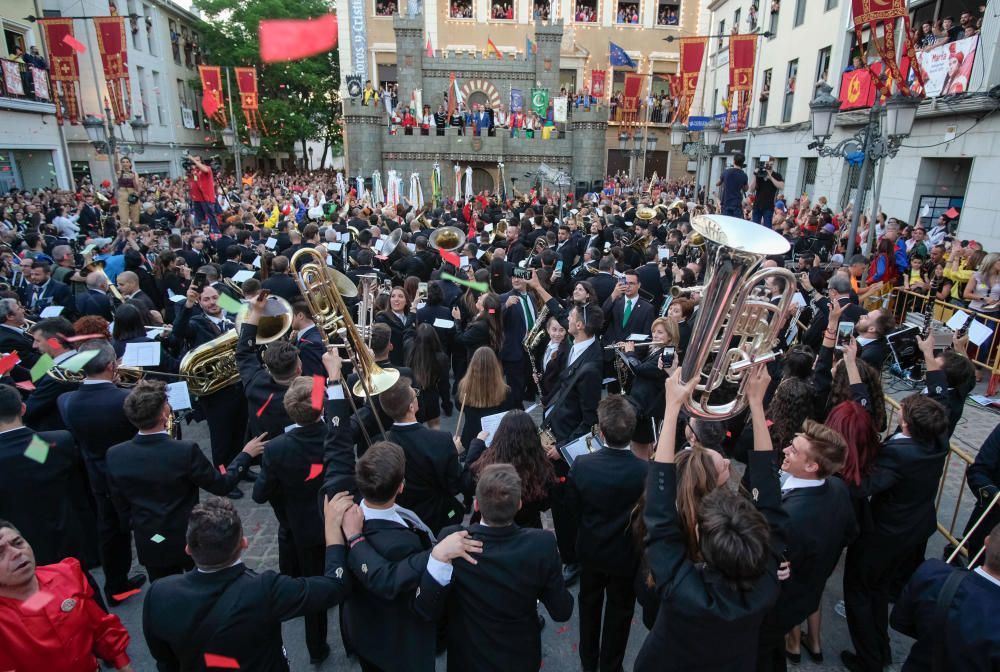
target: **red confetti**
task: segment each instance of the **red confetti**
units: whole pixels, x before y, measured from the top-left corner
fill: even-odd
[[[0,361],[0,375],[7,374],[14,366],[20,362],[19,354],[15,351],[4,356]]]
[[[35,390],[35,385],[31,381],[27,380],[23,381],[15,382],[15,386],[20,389],[30,392]]]
[[[208,117],[213,117],[218,111],[220,106],[219,102],[213,93],[209,91],[204,91],[202,98],[202,107]]]
[[[139,588],[117,594],[113,594],[112,596],[115,600],[122,601],[141,592]]]
[[[210,667],[226,669],[240,669],[238,661],[233,658],[215,654],[208,653],[204,654],[205,666]]]
[[[62,345],[60,341],[54,337],[47,339],[47,344],[52,348],[58,350],[62,349]]]
[[[322,376],[314,375],[311,399],[311,404],[313,409],[318,411],[322,410],[323,404],[323,399],[326,379]]]
[[[569,631],[569,626],[564,625],[557,629],[557,634],[564,634]]]
[[[486,312],[491,315],[496,314],[496,309],[492,308],[491,308]]]
[[[271,393],[267,399],[257,412],[256,414],[258,418],[260,418],[271,401],[273,397],[273,393]]]
[[[86,48],[85,45],[68,33],[64,35],[62,42],[74,50],[81,54],[86,52]]]
[[[313,464],[310,466],[310,470],[309,474],[305,480],[308,481],[316,478],[322,474],[323,470],[323,464]]]
[[[40,611],[50,602],[54,599],[54,596],[49,593],[43,591],[39,591],[22,602],[22,608],[29,611]]]
[[[300,20],[265,20],[259,22],[260,52],[263,63],[301,59],[331,50],[336,46],[338,34],[337,17],[334,13],[312,19]]]
[[[110,336],[103,334],[85,334],[69,337],[65,337],[66,341],[74,343],[84,341],[98,339],[108,339]]]
[[[226,475],[227,473],[227,471],[224,465],[219,465],[219,470],[222,475]]]
[[[565,483],[566,481],[566,477],[564,476],[560,476],[558,480],[559,480],[560,483]]]
[[[460,266],[460,260],[459,256],[451,252],[442,249],[438,249],[439,254],[443,260],[451,264],[457,268]]]

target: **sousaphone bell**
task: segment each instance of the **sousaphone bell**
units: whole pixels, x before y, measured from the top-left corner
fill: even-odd
[[[442,250],[452,252],[462,247],[466,240],[466,235],[460,228],[453,226],[448,226],[436,229],[430,235],[428,243],[433,249]]]

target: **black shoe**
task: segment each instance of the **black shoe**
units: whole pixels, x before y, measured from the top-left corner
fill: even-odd
[[[563,575],[565,586],[569,587],[573,585],[578,581],[580,573],[580,568],[579,564],[573,563],[571,564],[565,564],[563,567]]]
[[[243,480],[247,481],[252,483],[256,481],[258,477],[258,473],[251,469],[247,469],[243,476]]]
[[[226,495],[229,498],[234,500],[243,498],[244,494],[237,486],[231,492]]]
[[[788,661],[794,664],[799,664],[801,661],[801,653],[793,653],[785,649],[785,655]]]
[[[851,672],[864,672],[864,667],[859,657],[856,653],[845,650],[842,651],[840,656],[843,666]]]
[[[331,649],[329,645],[325,645],[323,651],[317,656],[310,655],[310,663],[314,665],[318,665],[324,662],[329,657],[331,653]]]
[[[108,605],[112,607],[118,606],[129,598],[116,599],[113,595],[123,595],[131,591],[140,589],[146,583],[147,579],[146,575],[142,574],[136,574],[129,577],[124,586],[111,590],[105,587],[105,595]]]
[[[815,663],[820,664],[824,662],[824,657],[821,649],[816,652],[811,651],[806,645],[805,649],[811,660]]]

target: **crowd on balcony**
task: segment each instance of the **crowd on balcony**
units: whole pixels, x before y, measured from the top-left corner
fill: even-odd
[[[491,8],[491,19],[496,20],[505,20],[512,21],[514,18],[514,12],[512,2],[493,2]]]
[[[473,15],[472,0],[456,0],[450,4],[450,17],[454,19],[474,19]]]
[[[587,4],[578,1],[574,13],[574,21],[579,22],[592,23],[597,21],[597,13],[595,4]]]
[[[550,19],[551,5],[549,2],[536,2],[533,6],[532,20],[537,21],[547,21]]]
[[[616,15],[616,24],[630,24],[637,25],[640,21],[638,4],[630,3],[619,3]]]
[[[978,35],[981,29],[983,16],[981,11],[976,17],[971,11],[963,11],[957,24],[952,16],[947,16],[935,21],[925,20],[912,29],[912,38],[919,51]]]
[[[667,92],[655,93],[646,100],[640,100],[639,110],[634,121],[642,122],[647,119],[648,112],[648,122],[658,124],[667,124],[672,123],[675,106],[674,101]],[[621,90],[611,96],[610,106],[611,110],[609,118],[613,121],[625,121],[624,100],[624,95]]]
[[[664,5],[660,7],[657,17],[657,26],[675,26],[679,24],[679,6],[675,5]]]
[[[380,1],[376,3],[376,16],[391,17],[397,12],[397,3],[390,0],[386,2]]]
[[[30,47],[30,51],[25,51],[24,46],[17,45],[14,49],[14,54],[9,60],[18,65],[23,91],[17,91],[5,83],[3,90],[4,95],[22,96],[30,98],[35,97],[35,83],[32,68],[36,68],[48,73],[49,65],[46,59],[41,55],[37,46]],[[48,100],[48,96],[43,96],[42,100]]]

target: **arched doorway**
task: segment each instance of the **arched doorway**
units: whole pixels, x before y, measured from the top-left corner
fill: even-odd
[[[496,185],[494,177],[488,170],[478,167],[473,167],[472,178],[473,193],[478,194],[484,190],[491,193],[495,192]]]

